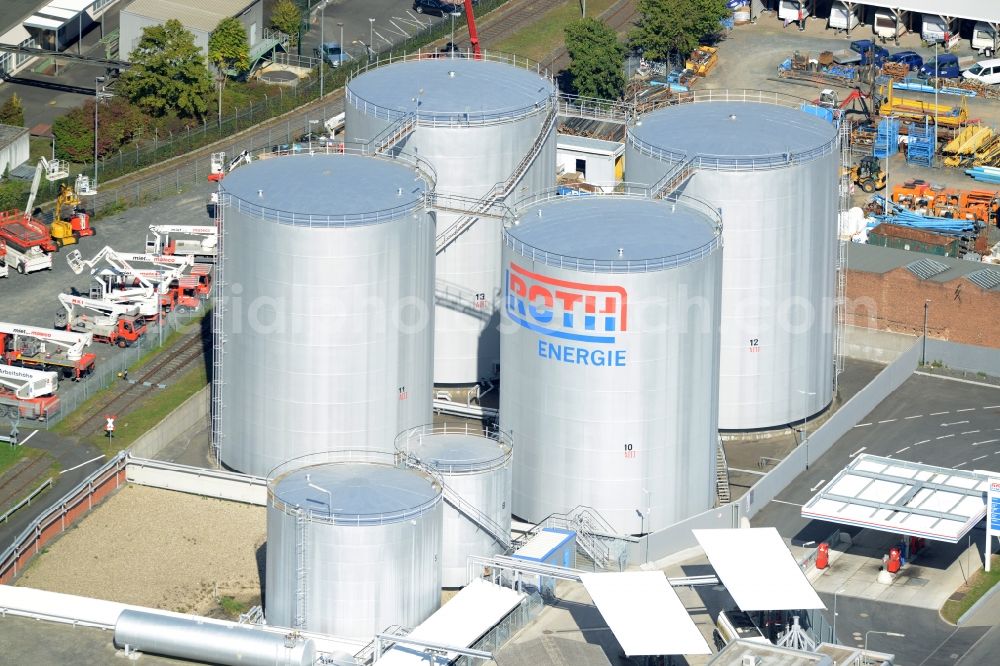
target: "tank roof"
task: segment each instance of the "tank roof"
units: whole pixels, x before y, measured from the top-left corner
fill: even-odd
[[[717,218],[712,217],[707,206],[702,210],[684,203],[629,197],[584,195],[555,197],[520,209],[517,224],[505,224],[504,239],[506,244],[522,255],[552,266],[591,272],[644,272],[684,265],[709,253],[721,245],[721,232]]]
[[[734,169],[751,167],[782,166],[791,161],[809,160],[831,151],[837,139],[836,126],[825,120],[797,109],[770,103],[735,101],[714,101],[710,102],[680,104],[659,109],[643,116],[640,122],[628,128],[628,139],[641,150],[670,161],[681,161],[700,155],[700,168]]]
[[[413,166],[392,159],[348,154],[300,154],[256,160],[229,173],[221,183],[223,202],[255,217],[297,226],[349,226],[378,223],[397,218],[421,206],[429,184]]]
[[[468,433],[440,433],[420,436],[418,440],[408,442],[410,452],[423,463],[446,472],[466,472],[479,470],[490,467],[494,463],[504,460],[510,454],[510,447],[502,442],[485,436]]]
[[[416,111],[420,122],[473,123],[498,122],[527,115],[544,106],[555,93],[554,83],[543,74],[502,62],[464,58],[427,58],[401,61],[370,69],[349,81],[347,85],[348,101],[369,114],[394,120]]]
[[[441,487],[430,476],[422,472],[376,463],[351,462],[347,463],[319,464],[301,467],[281,475],[271,482],[270,491],[274,498],[288,506],[305,508],[314,517],[340,524],[379,524],[397,522],[422,514],[436,504],[441,496]]]

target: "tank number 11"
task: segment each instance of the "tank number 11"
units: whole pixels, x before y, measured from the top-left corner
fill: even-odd
[[[624,446],[624,457],[628,459],[636,457],[636,452],[633,448],[633,444],[627,442]]]

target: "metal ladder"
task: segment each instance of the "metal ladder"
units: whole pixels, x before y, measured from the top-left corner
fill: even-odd
[[[834,356],[834,393],[839,388],[839,376],[844,368],[844,340],[846,321],[846,283],[847,261],[847,242],[840,238],[840,217],[850,209],[850,184],[852,161],[852,151],[850,145],[850,130],[846,123],[842,122],[839,129],[839,135],[841,154],[840,204],[837,219],[836,239],[838,244],[838,251],[835,267],[836,275]]]
[[[212,287],[213,293],[212,367],[211,410],[211,451],[217,464],[221,464],[221,455],[223,444],[222,419],[223,407],[222,389],[223,385],[223,344],[224,340],[223,325],[225,302],[223,296],[225,285],[224,260],[223,201],[224,195],[220,193],[215,208],[217,231],[217,252],[215,274]]]
[[[417,118],[415,114],[411,113],[404,116],[399,120],[386,128],[379,134],[374,137],[365,144],[366,149],[371,149],[371,154],[381,154],[386,152],[392,148],[412,133],[417,128]]]
[[[550,107],[541,129],[529,151],[518,164],[506,180],[495,184],[486,195],[473,204],[468,214],[461,216],[447,229],[436,237],[436,253],[439,254],[459,236],[469,229],[479,218],[483,214],[509,193],[524,175],[540,152],[557,120],[557,104],[553,103]]]
[[[296,515],[296,581],[295,604],[295,615],[293,628],[300,629],[305,627],[306,603],[306,587],[307,583],[306,562],[307,538],[307,523],[305,510],[299,509]]]
[[[720,506],[731,502],[730,482],[728,472],[728,464],[721,436],[718,440],[716,450],[716,472],[717,496]]]
[[[651,197],[655,199],[661,199],[669,196],[684,184],[694,174],[697,169],[696,164],[697,158],[694,157],[678,164],[670,171],[656,184],[651,189]]]

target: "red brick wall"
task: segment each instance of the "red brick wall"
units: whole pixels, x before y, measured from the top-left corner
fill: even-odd
[[[920,335],[923,329],[924,303],[928,299],[928,336],[968,344],[1000,348],[1000,291],[985,291],[969,280],[960,278],[944,283],[921,280],[904,268],[898,268],[883,274],[848,270],[846,285],[846,324],[894,332]]]

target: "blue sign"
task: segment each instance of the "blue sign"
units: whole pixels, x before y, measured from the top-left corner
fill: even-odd
[[[990,517],[991,529],[996,532],[1000,532],[1000,497],[995,496],[991,496]]]

